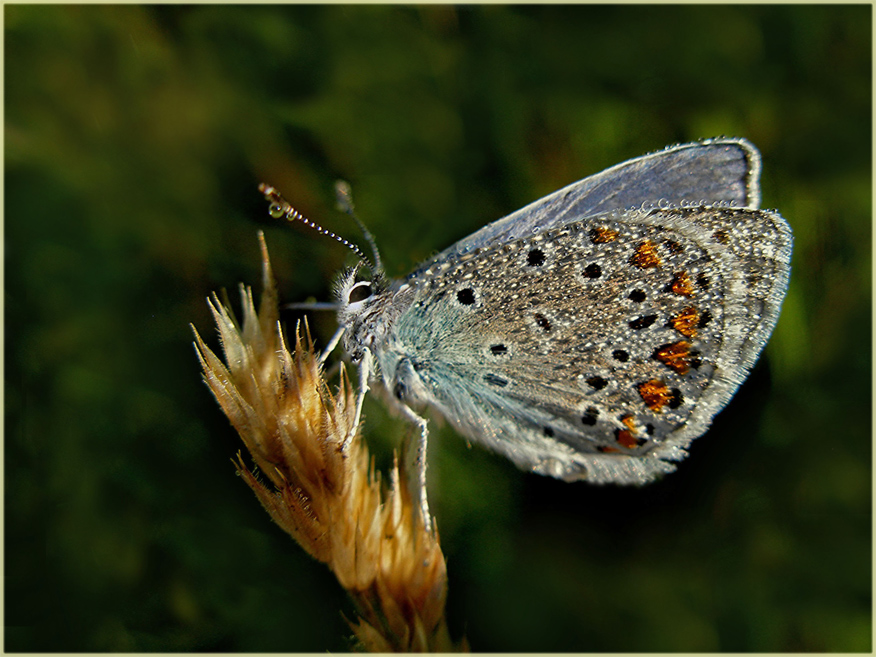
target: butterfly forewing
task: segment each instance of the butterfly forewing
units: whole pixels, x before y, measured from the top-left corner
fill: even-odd
[[[449,248],[431,262],[441,262],[448,258],[497,243],[528,236],[536,230],[550,229],[585,217],[661,203],[669,207],[685,204],[722,205],[756,208],[760,205],[759,177],[761,165],[760,156],[752,144],[743,139],[720,138],[696,143],[680,145],[627,161],[574,183],[482,228]]]

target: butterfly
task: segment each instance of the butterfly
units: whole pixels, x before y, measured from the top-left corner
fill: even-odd
[[[584,480],[598,484],[644,484],[676,469],[692,440],[703,434],[746,377],[775,327],[789,280],[792,231],[778,212],[759,209],[761,160],[758,150],[745,139],[716,138],[672,147],[622,163],[570,185],[484,227],[422,264],[401,281],[386,277],[375,248],[374,264],[356,248],[361,263],[345,274],[336,287],[339,330],[328,351],[340,341],[361,374],[358,414],[368,385],[381,385],[400,412],[421,428],[419,459],[424,484],[427,423],[418,410],[428,406],[448,420],[463,436],[509,458],[522,469],[567,480]],[[272,187],[261,186],[273,215],[304,220]]]

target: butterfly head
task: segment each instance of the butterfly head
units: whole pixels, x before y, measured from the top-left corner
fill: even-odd
[[[361,360],[365,350],[372,348],[376,340],[385,335],[387,327],[381,316],[382,311],[391,295],[374,238],[355,213],[349,184],[339,181],[336,185],[336,195],[339,208],[351,216],[360,227],[373,252],[373,263],[357,245],[311,221],[296,210],[272,186],[262,183],[258,188],[269,203],[269,214],[276,219],[284,218],[291,222],[300,222],[322,234],[341,243],[358,256],[360,262],[342,275],[335,288],[335,296],[337,300],[339,325],[345,328],[344,344],[354,362]]]
[[[385,335],[384,312],[390,295],[389,282],[380,270],[376,270],[365,260],[345,271],[335,286],[335,295],[338,305],[338,323],[345,328],[344,343],[346,350],[354,362],[359,362],[365,349],[372,349],[376,340]]]

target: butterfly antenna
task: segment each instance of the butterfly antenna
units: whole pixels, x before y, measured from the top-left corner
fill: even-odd
[[[321,234],[334,239],[351,250],[371,268],[371,263],[369,259],[359,247],[333,232],[313,222],[294,209],[277,191],[274,187],[261,182],[259,190],[270,204],[269,213],[274,219],[286,218],[289,222],[299,221]]]
[[[338,180],[335,184],[335,189],[338,209],[346,213],[353,218],[363,233],[372,250],[377,271],[382,272],[383,270],[380,255],[374,237],[355,212],[352,197],[351,187],[346,181]]]

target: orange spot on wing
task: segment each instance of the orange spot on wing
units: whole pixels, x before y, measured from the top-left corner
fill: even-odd
[[[657,253],[656,247],[650,240],[646,240],[637,247],[635,252],[630,259],[630,263],[634,266],[643,269],[657,267],[661,265],[661,261]]]
[[[638,446],[638,442],[633,433],[627,430],[622,430],[618,432],[617,439],[618,444],[626,448],[633,448]]]
[[[672,394],[666,384],[659,380],[653,379],[639,384],[638,389],[640,395],[647,406],[652,410],[656,412],[660,412],[663,406],[669,403],[672,398]]]
[[[675,274],[670,284],[671,291],[676,295],[690,298],[693,294],[693,285],[690,277],[687,272],[683,271]]]
[[[682,376],[688,372],[690,365],[686,359],[689,355],[691,346],[689,342],[683,340],[677,342],[661,346],[654,352],[654,358]]]
[[[688,307],[683,309],[680,313],[671,318],[670,322],[673,328],[686,337],[691,338],[696,337],[696,330],[700,317],[699,311],[693,307]]]
[[[617,239],[618,235],[618,231],[612,230],[605,227],[596,227],[590,231],[591,242],[599,244],[604,243],[609,243]]]

